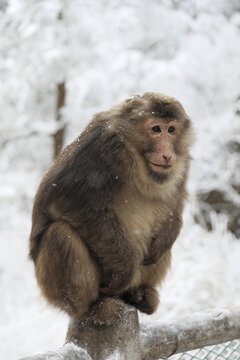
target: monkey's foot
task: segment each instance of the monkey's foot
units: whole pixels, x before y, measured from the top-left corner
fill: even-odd
[[[140,286],[135,288],[130,289],[123,294],[122,298],[125,302],[134,306],[140,311],[144,313],[151,314],[156,310],[159,303],[159,298],[158,293],[154,288],[143,285]]]
[[[118,298],[114,297],[101,297],[93,306],[90,315],[88,319],[89,322],[92,323],[99,325],[112,325],[122,317],[124,310],[124,305],[123,301]]]

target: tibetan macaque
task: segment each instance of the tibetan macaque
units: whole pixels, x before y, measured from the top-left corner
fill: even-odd
[[[36,195],[33,211],[30,241],[30,256],[35,264],[37,280],[43,294],[51,304],[65,311],[76,320],[110,325],[121,317],[124,302],[131,304],[144,313],[151,314],[156,310],[159,301],[156,287],[160,285],[170,265],[171,257],[171,248],[179,233],[182,225],[182,214],[186,191],[185,186],[189,168],[190,158],[189,149],[192,142],[192,132],[190,120],[181,105],[176,99],[154,93],[146,93],[126,100],[108,111],[97,114],[80,136],[63,150],[43,179]]]

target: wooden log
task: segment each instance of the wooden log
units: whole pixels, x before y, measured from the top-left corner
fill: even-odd
[[[141,360],[141,350],[139,332],[139,324],[137,310],[131,306],[125,305],[125,309],[123,317],[117,322],[111,326],[101,325],[85,325],[79,322],[72,320],[70,320],[69,326],[66,338],[66,342],[72,342],[77,345],[86,350],[93,360],[119,359],[130,360]]]
[[[156,360],[167,357],[177,353],[189,351],[211,345],[219,344],[225,342],[235,339],[240,339],[240,308],[230,310],[211,310],[175,318],[174,320],[156,321],[152,324],[141,325],[142,360]]]

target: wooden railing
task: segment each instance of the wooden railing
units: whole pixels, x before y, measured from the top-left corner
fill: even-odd
[[[138,314],[135,308],[126,305],[124,315],[120,321],[111,326],[105,326],[85,325],[74,320],[70,320],[66,338],[66,344],[56,352],[48,352],[43,354],[27,357],[20,360],[116,360],[155,360],[168,357],[174,354],[221,343],[236,339],[240,339],[240,308],[236,308],[231,310],[216,309],[184,316],[178,317],[172,320],[156,321],[150,324],[143,324],[139,325]]]

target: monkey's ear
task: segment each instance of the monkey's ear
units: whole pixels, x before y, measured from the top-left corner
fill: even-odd
[[[191,123],[191,121],[189,117],[187,115],[184,121],[184,128],[187,129],[190,127]]]

